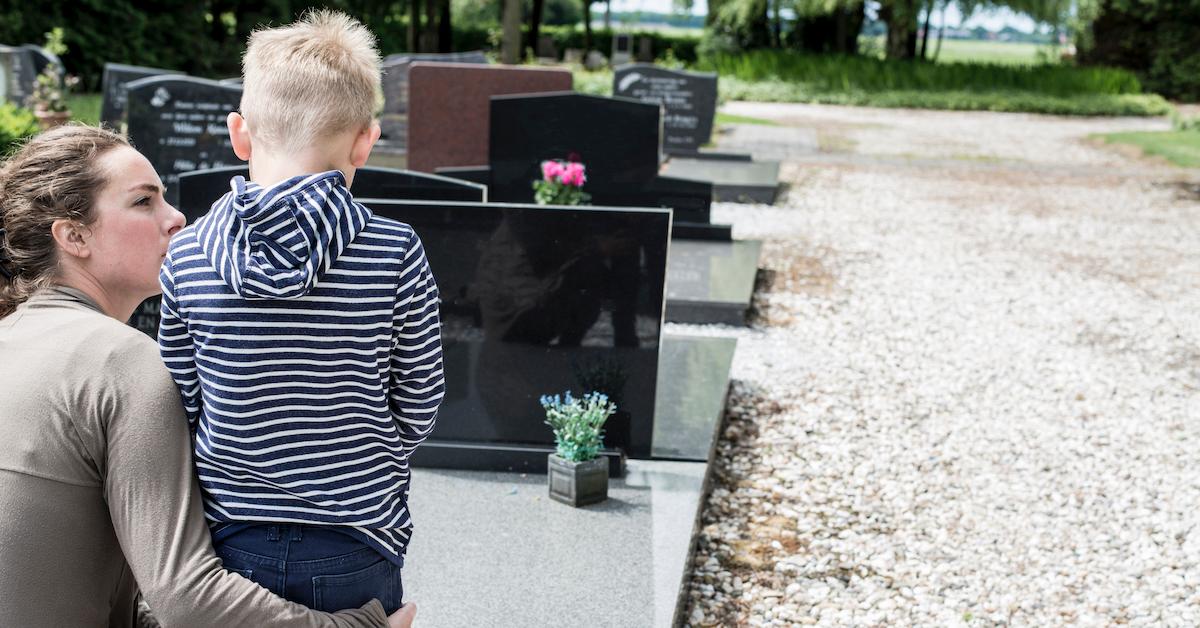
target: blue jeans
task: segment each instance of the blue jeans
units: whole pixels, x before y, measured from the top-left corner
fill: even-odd
[[[239,574],[290,601],[302,604],[312,609],[330,612],[363,606],[373,598],[379,600],[390,615],[402,605],[401,568],[374,549],[353,537],[326,527],[297,524],[262,524],[250,526],[214,543],[216,551],[227,570]]]

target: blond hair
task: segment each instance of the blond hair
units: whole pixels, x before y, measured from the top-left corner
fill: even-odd
[[[91,224],[95,218],[93,207],[96,197],[108,182],[106,172],[99,165],[99,158],[109,151],[129,144],[124,138],[108,130],[71,123],[45,132],[30,139],[0,167],[0,319],[10,313],[37,291],[49,285],[58,273],[57,247],[51,231],[52,224],[59,219],[72,220],[85,225]]]
[[[304,149],[335,133],[366,128],[371,124],[381,89],[380,58],[374,34],[361,23],[340,12],[321,10],[307,12],[300,20],[287,26],[256,31],[251,34],[243,62],[243,90],[241,110],[253,139],[279,151],[292,151]]]

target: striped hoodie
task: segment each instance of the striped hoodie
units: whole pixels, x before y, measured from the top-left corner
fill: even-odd
[[[289,522],[338,525],[401,565],[412,527],[407,505],[410,454],[431,432],[444,390],[438,292],[419,238],[408,225],[377,216],[352,198],[339,171],[296,177],[265,189],[238,176],[210,211],[174,237],[160,274],[163,293],[159,337],[161,355],[179,387],[194,435],[195,463],[204,494],[206,514],[216,531],[225,522]]]

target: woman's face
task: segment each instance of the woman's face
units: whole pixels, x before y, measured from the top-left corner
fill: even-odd
[[[147,159],[131,147],[121,146],[102,154],[97,163],[104,171],[108,182],[97,196],[93,210],[95,219],[89,228],[90,271],[108,293],[141,300],[159,293],[158,273],[167,251],[170,238],[185,225],[185,217],[164,200],[160,178]]]

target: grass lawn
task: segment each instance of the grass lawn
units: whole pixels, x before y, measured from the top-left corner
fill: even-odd
[[[749,124],[771,126],[779,126],[776,122],[770,120],[746,116],[737,115],[718,112],[715,118],[715,124],[719,126],[725,124]]]
[[[1129,132],[1105,134],[1097,136],[1105,142],[1127,144],[1138,147],[1144,154],[1163,157],[1175,165],[1193,168],[1200,168],[1200,131],[1166,131],[1164,132]]]
[[[99,122],[101,103],[101,94],[97,93],[91,93],[87,94],[75,94],[68,96],[68,106],[72,113],[72,119],[90,125],[97,125]]]
[[[944,39],[936,63],[960,63],[964,62],[1009,65],[1034,65],[1050,63],[1056,64],[1060,62],[1059,50],[1053,46],[1023,42],[1013,42],[978,40]],[[865,37],[860,37],[860,46],[875,53],[876,58],[883,58],[883,37]],[[937,45],[934,32],[929,43],[929,55],[931,59]]]

